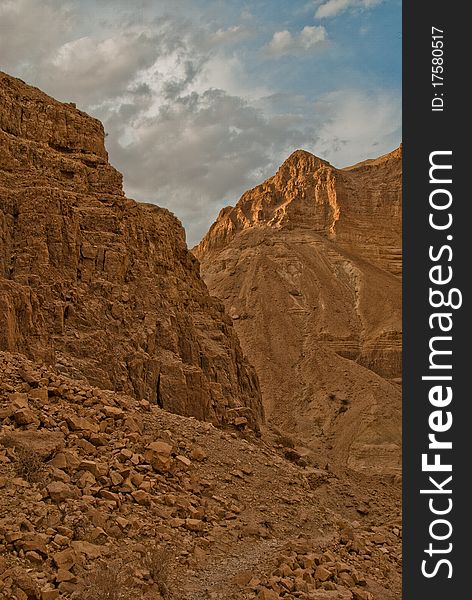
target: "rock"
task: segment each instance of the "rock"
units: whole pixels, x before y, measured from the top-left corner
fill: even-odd
[[[28,408],[28,396],[24,393],[15,392],[11,394],[10,393],[9,398],[10,406],[13,412],[20,409]]]
[[[278,594],[272,590],[270,590],[265,588],[260,590],[257,596],[257,600],[277,600],[280,598],[279,594]]]
[[[148,457],[156,454],[166,456],[170,456],[172,451],[172,446],[164,441],[156,441],[149,444],[146,449]],[[146,458],[146,453],[145,456]]]
[[[401,149],[389,154],[345,169],[337,169],[325,161],[303,150],[296,150],[268,180],[244,193],[235,206],[224,208],[194,252],[200,262],[202,274],[211,292],[223,300],[229,315],[248,315],[233,321],[244,350],[258,372],[265,406],[270,412],[272,424],[305,442],[332,461],[356,470],[382,474],[395,474],[401,471],[401,390],[390,382],[401,373],[401,189],[402,175]],[[287,457],[306,466],[306,460],[295,449],[287,450]],[[322,435],[330,439],[329,443],[319,445]],[[294,428],[293,413],[299,426]]]
[[[318,565],[316,569],[314,575],[314,577],[318,580],[322,582],[326,581],[332,577],[332,573],[327,569],[321,565]]]
[[[40,361],[55,364],[64,373],[106,389],[118,390],[181,414],[222,423],[229,407],[248,406],[254,427],[264,418],[256,373],[242,353],[239,342],[220,301],[211,297],[201,278],[197,262],[187,248],[184,231],[179,221],[167,210],[152,204],[138,203],[124,197],[121,175],[108,162],[103,124],[69,104],[61,103],[22,81],[0,73],[0,144],[1,148],[0,249],[0,350],[20,351]],[[114,421],[123,415],[115,407],[107,407],[103,413]],[[73,422],[69,425],[72,431],[96,431]]]
[[[49,495],[53,501],[58,502],[62,502],[68,499],[78,497],[79,493],[78,490],[71,485],[58,481],[56,481],[49,484],[46,489]]]
[[[18,410],[14,414],[14,418],[15,422],[19,425],[28,425],[37,422],[37,420],[34,413],[31,409],[27,408],[23,408]]]
[[[177,455],[175,458],[176,462],[180,464],[179,465],[185,467],[183,468],[188,468],[192,465],[191,460],[190,460],[186,457],[181,455]]]
[[[34,552],[44,557],[48,557],[47,540],[47,536],[42,536],[38,534],[30,534],[32,533],[24,535],[19,545],[24,552]]]
[[[356,589],[352,589],[352,596],[353,600],[374,600],[374,599],[373,595],[369,592],[365,590]]]
[[[137,503],[144,506],[150,506],[151,502],[151,496],[146,492],[142,490],[137,490],[131,493],[132,496]]]
[[[85,555],[88,559],[95,559],[101,557],[104,553],[104,549],[100,546],[83,540],[71,541],[71,546],[76,553]]]
[[[41,600],[56,600],[58,599],[60,595],[60,591],[57,589],[43,589],[41,592]]]
[[[339,579],[342,583],[344,585],[347,587],[351,588],[355,586],[357,584],[349,573],[343,572],[339,574]]]
[[[40,403],[45,404],[48,402],[49,398],[48,389],[46,388],[39,387],[33,389],[29,391],[29,397],[40,401]]]
[[[81,417],[77,415],[69,415],[66,419],[67,424],[72,431],[81,431],[92,432],[96,433],[99,429],[97,425],[89,420]]]
[[[207,457],[208,456],[204,449],[198,446],[194,446],[191,451],[190,456],[191,459],[199,462],[204,461]]]
[[[17,431],[9,433],[8,436],[4,436],[0,438],[0,443],[11,447],[20,448],[33,451],[44,460],[50,457],[63,447],[64,443],[64,435],[60,432],[40,430],[41,431]]]
[[[59,568],[56,574],[56,582],[61,583],[61,582],[65,582],[76,583],[77,579],[74,574],[67,570]]]
[[[64,550],[53,555],[53,560],[57,567],[60,568],[70,570],[77,562],[77,553],[73,549],[69,548]]]
[[[242,571],[235,575],[232,580],[233,582],[242,587],[244,587],[248,585],[251,580],[253,576],[253,575],[252,571],[245,570],[247,571]]]
[[[144,456],[145,460],[149,462],[155,471],[160,472],[168,472],[172,465],[172,461],[171,456],[172,446],[162,441],[155,441],[148,445],[145,451]]]
[[[198,519],[188,518],[185,521],[185,528],[193,532],[200,532],[204,530],[204,522]]]
[[[28,600],[40,600],[40,589],[38,585],[28,573],[27,571],[20,567],[18,567],[13,570],[12,575],[13,580],[17,587],[24,592],[25,596]]]

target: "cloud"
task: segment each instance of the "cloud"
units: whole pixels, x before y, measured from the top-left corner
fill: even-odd
[[[338,167],[348,166],[359,161],[359,148],[362,148],[362,158],[375,157],[393,150],[401,142],[401,96],[393,92],[384,91],[378,92],[370,92],[353,89],[346,89],[328,93],[317,100],[313,108],[318,117],[320,125],[317,130],[318,138],[314,145],[315,152],[320,156],[328,160]]]
[[[77,16],[73,7],[69,3],[58,0],[45,0],[41,2],[34,0],[1,0],[0,5],[0,68],[6,68],[14,64],[22,64],[30,61],[33,56],[36,61],[51,53],[64,41],[76,22]]]
[[[221,28],[216,31],[211,33],[208,37],[208,41],[210,45],[214,44],[215,45],[233,43],[239,42],[247,38],[251,34],[247,28],[243,28],[240,24],[236,26],[232,26],[225,29]]]
[[[293,35],[290,31],[286,30],[275,32],[269,44],[264,49],[266,54],[271,57],[290,56],[295,56],[312,52],[319,44],[327,40],[328,37],[326,29],[322,26],[305,26],[298,35]]]
[[[297,115],[267,115],[240,97],[228,95],[224,90],[211,89],[201,93],[193,92],[174,101],[161,105],[157,114],[151,117],[139,115],[128,125],[123,125],[126,121],[122,107],[107,117],[107,128],[112,132],[106,140],[117,168],[127,167],[126,190],[129,195],[161,204],[173,210],[186,224],[189,243],[194,244],[202,237],[222,206],[235,201],[246,189],[255,185],[271,174],[294,148],[303,146],[315,139],[315,132]],[[127,145],[119,141],[128,137],[126,127],[132,128],[133,138]]]
[[[372,8],[379,4],[384,0],[328,0],[319,6],[315,14],[315,18],[321,19],[324,18],[331,18],[337,16],[342,13],[351,8],[362,9],[362,10]]]
[[[358,89],[338,90],[342,77],[333,70],[326,76],[312,63],[314,75],[308,86],[303,58],[328,45],[328,34],[322,25],[294,29],[285,24],[260,51],[265,30],[258,17],[227,8],[227,3],[196,3],[191,0],[177,0],[173,3],[140,0],[132,6],[125,0],[0,0],[0,66],[61,100],[76,102],[79,107],[102,120],[108,135],[106,140],[111,162],[124,174],[125,191],[132,197],[169,207],[184,223],[190,246],[200,240],[222,206],[236,202],[241,193],[273,174],[283,161],[295,148],[304,148],[341,166],[392,149],[399,141],[399,97],[385,92],[371,91],[380,84],[358,79]],[[371,5],[378,0],[351,0],[340,7],[330,0],[317,7],[332,12]]]

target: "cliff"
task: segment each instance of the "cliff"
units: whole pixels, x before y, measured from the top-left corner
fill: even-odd
[[[401,154],[400,148],[388,155],[341,170],[305,151],[295,151],[273,177],[243,195],[235,207],[225,208],[194,252],[201,262],[203,276],[211,292],[223,300],[235,326],[243,348],[256,368],[261,384],[265,409],[273,425],[293,434],[318,455],[360,470],[397,471],[400,467],[401,421],[401,397],[397,380],[401,373]]]
[[[172,412],[220,423],[244,416],[256,428],[263,417],[257,376],[243,355],[230,318],[225,313],[223,303],[211,297],[199,274],[198,262],[187,249],[184,231],[179,221],[168,211],[153,205],[140,204],[123,196],[122,175],[109,165],[102,124],[69,104],[64,104],[10,76],[0,73],[0,350],[23,353],[30,358],[54,366],[58,372],[99,387],[126,393],[136,398],[148,400]]]

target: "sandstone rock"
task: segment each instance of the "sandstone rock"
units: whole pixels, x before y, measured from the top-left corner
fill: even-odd
[[[251,580],[253,576],[253,575],[252,571],[245,570],[247,571],[242,571],[237,574],[233,577],[233,582],[240,586],[244,587],[248,585]]]
[[[137,490],[131,493],[132,496],[137,503],[144,506],[149,506],[151,503],[151,496],[146,492],[142,490]]]
[[[58,599],[60,595],[60,591],[57,589],[43,589],[41,592],[41,600],[56,600]]]
[[[29,397],[38,400],[42,403],[47,403],[49,398],[48,389],[46,388],[39,387],[33,389],[29,391]]]
[[[207,454],[203,448],[196,446],[192,448],[190,455],[191,459],[199,462],[204,460],[207,458]]]
[[[59,481],[56,481],[49,484],[46,488],[51,499],[56,502],[62,502],[68,499],[78,497],[79,493],[78,493],[77,489],[70,485]]]
[[[265,412],[279,429],[304,439],[321,459],[358,470],[381,473],[398,473],[401,468],[401,390],[392,380],[401,372],[401,150],[347,169],[339,169],[301,149],[292,154],[273,177],[243,195],[235,207],[224,208],[202,241],[193,251],[201,263],[202,274],[211,292],[223,300],[230,315],[246,316],[233,321],[242,346],[256,368],[261,384]],[[296,449],[287,451],[288,459],[303,461]],[[320,444],[324,436],[330,437],[330,444]]]
[[[30,534],[32,533],[26,535],[21,539],[21,543],[17,545],[25,552],[36,552],[44,557],[48,557],[48,550],[46,545],[47,541],[47,537],[36,534]]]
[[[204,522],[198,519],[188,518],[185,521],[185,527],[189,530],[195,532],[200,532],[204,530]]]
[[[279,594],[278,594],[272,590],[267,589],[263,588],[265,589],[261,589],[257,596],[257,600],[277,600],[280,598]]]
[[[170,470],[172,465],[172,461],[171,456],[172,446],[162,441],[155,441],[148,445],[145,451],[144,456],[145,460],[149,462],[156,472],[166,472]]]
[[[40,430],[41,431],[18,431],[12,432],[0,438],[0,443],[9,447],[20,448],[32,451],[36,453],[43,459],[47,459],[56,453],[64,444],[64,435],[60,432]]]
[[[17,568],[13,571],[12,575],[14,582],[18,588],[24,592],[25,596],[28,600],[40,600],[40,590],[38,585],[32,578],[27,571],[21,568]]]
[[[72,541],[71,544],[76,553],[85,555],[89,558],[98,558],[102,556],[106,551],[100,546],[83,540],[78,540],[76,541]]]
[[[381,545],[386,543],[387,541],[386,535],[384,533],[380,532],[376,532],[373,537],[372,540],[375,544],[379,544]]]
[[[37,422],[34,412],[28,408],[23,408],[18,410],[14,414],[14,418],[15,422],[19,425],[28,425]]]
[[[99,429],[97,425],[86,419],[76,415],[69,415],[66,419],[67,423],[69,427],[72,431],[81,431],[92,432],[97,433]]]
[[[244,356],[222,303],[211,297],[199,274],[199,264],[187,249],[182,225],[169,211],[150,204],[137,203],[124,197],[121,174],[108,164],[103,124],[70,105],[61,103],[17,79],[0,72],[0,320],[0,349],[26,353],[29,357],[51,364],[62,372],[101,387],[124,392],[175,412],[222,424],[228,409],[239,406],[249,407],[252,427],[257,428],[263,414],[257,377]],[[104,411],[114,419],[120,416],[113,408]]]
[[[323,582],[326,581],[332,577],[332,573],[327,569],[321,565],[319,565],[316,569],[314,575],[314,577],[318,580]]]
[[[369,592],[365,590],[356,589],[352,589],[352,596],[353,600],[374,600],[374,599],[373,595]]]
[[[186,457],[181,455],[177,455],[175,458],[176,462],[180,464],[179,465],[184,467],[187,468],[191,466],[191,460]]]

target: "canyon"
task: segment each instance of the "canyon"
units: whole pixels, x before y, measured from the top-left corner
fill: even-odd
[[[340,171],[306,151],[296,150],[271,179],[244,194],[235,207],[226,207],[197,248],[188,250],[182,225],[167,209],[126,198],[120,173],[109,164],[103,125],[70,103],[62,103],[18,79],[0,72],[0,598],[11,600],[239,600],[399,600],[401,593],[401,403],[401,150]]]

